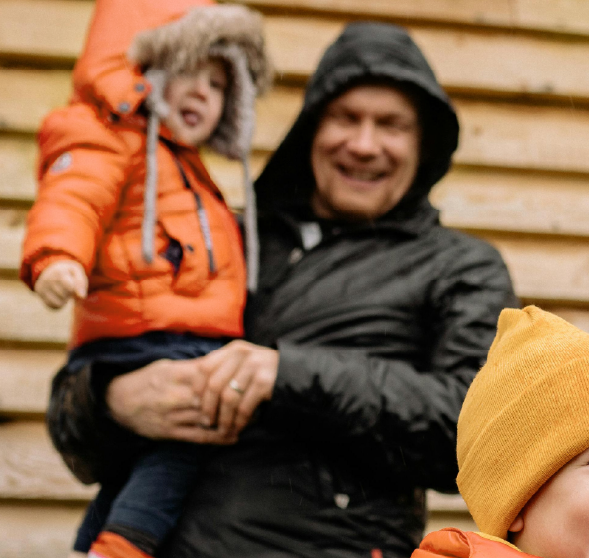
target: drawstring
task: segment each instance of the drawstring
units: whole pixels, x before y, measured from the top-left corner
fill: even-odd
[[[144,188],[144,211],[142,225],[142,234],[141,238],[142,246],[142,253],[144,260],[148,263],[153,262],[154,250],[154,234],[156,219],[157,177],[158,172],[157,163],[157,144],[159,133],[159,117],[155,111],[151,111],[148,121],[147,129],[146,150],[146,176]]]
[[[206,250],[207,250],[209,269],[210,274],[215,274],[217,270],[213,252],[213,247],[211,231],[207,213],[199,193],[193,190],[189,181],[180,162],[175,157],[175,161],[182,178],[185,188],[192,192],[196,202],[198,219],[200,230],[204,240]]]
[[[259,242],[257,226],[257,213],[255,192],[251,178],[248,155],[246,154],[242,159],[243,172],[244,176],[245,196],[244,224],[246,248],[247,270],[247,288],[250,293],[256,293],[258,285],[259,263]]]
[[[152,90],[146,99],[146,104],[149,110],[146,141],[146,175],[144,189],[144,211],[141,236],[142,256],[147,263],[152,263],[154,255],[154,234],[157,217],[156,203],[157,199],[157,180],[158,176],[157,149],[159,137],[160,118],[165,116],[169,108],[163,99],[166,80],[166,71],[150,69],[144,75],[151,86]]]

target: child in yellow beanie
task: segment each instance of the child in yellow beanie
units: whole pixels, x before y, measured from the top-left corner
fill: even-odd
[[[481,533],[463,532],[456,529],[446,529],[427,535],[411,558],[431,558],[439,556],[461,558],[524,558],[529,555],[544,558],[584,558],[589,556],[589,335],[554,315],[531,306],[522,310],[506,309],[500,315],[496,337],[490,349],[487,362],[475,379],[466,397],[458,423],[457,453],[459,466],[458,487]]]

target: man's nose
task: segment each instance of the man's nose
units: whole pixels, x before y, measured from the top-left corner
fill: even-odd
[[[348,149],[356,155],[364,157],[376,155],[378,152],[378,132],[374,123],[370,120],[362,120],[354,129],[348,143]]]

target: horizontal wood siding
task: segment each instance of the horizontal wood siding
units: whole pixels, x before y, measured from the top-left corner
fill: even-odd
[[[258,103],[258,118],[251,163],[256,175],[289,128],[301,105],[304,85],[324,50],[350,19],[374,19],[406,25],[424,51],[455,104],[461,123],[461,140],[452,171],[432,190],[431,199],[445,224],[489,240],[501,251],[511,272],[518,293],[524,302],[540,304],[589,332],[589,32],[589,2],[583,0],[301,0],[237,0],[264,12],[268,44],[277,70],[277,86]],[[0,0],[0,313],[0,526],[0,557],[5,558],[58,558],[66,555],[84,506],[97,488],[81,486],[66,469],[50,443],[43,422],[53,374],[64,360],[71,319],[71,306],[57,312],[48,310],[17,278],[21,246],[28,211],[35,197],[35,135],[46,113],[68,102],[72,67],[81,50],[93,7],[92,0]],[[432,493],[428,496],[430,515],[428,531],[449,525],[475,528],[460,497]],[[204,158],[232,207],[244,206],[240,165],[206,151]]]

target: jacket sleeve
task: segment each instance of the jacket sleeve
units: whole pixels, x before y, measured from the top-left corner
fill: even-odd
[[[449,266],[434,283],[431,294],[430,337],[424,344],[424,350],[431,352],[427,369],[419,369],[399,357],[387,357],[385,351],[303,346],[284,341],[278,343],[280,357],[278,374],[272,398],[265,412],[265,419],[275,428],[288,429],[297,435],[346,442],[355,437],[367,437],[380,446],[390,463],[402,464],[403,468],[412,472],[417,485],[444,491],[455,491],[456,461],[456,427],[460,409],[470,383],[485,360],[487,351],[495,334],[498,315],[505,306],[520,306],[513,292],[509,275],[498,253],[489,246],[482,252],[452,260]]]
[[[20,276],[32,289],[41,271],[56,259],[72,259],[78,261],[89,274],[94,264],[96,249],[103,232],[111,221],[116,210],[127,170],[128,149],[119,137],[91,115],[74,107],[53,113],[44,123],[39,135],[40,154],[39,175],[39,188],[37,198],[28,216]]]

